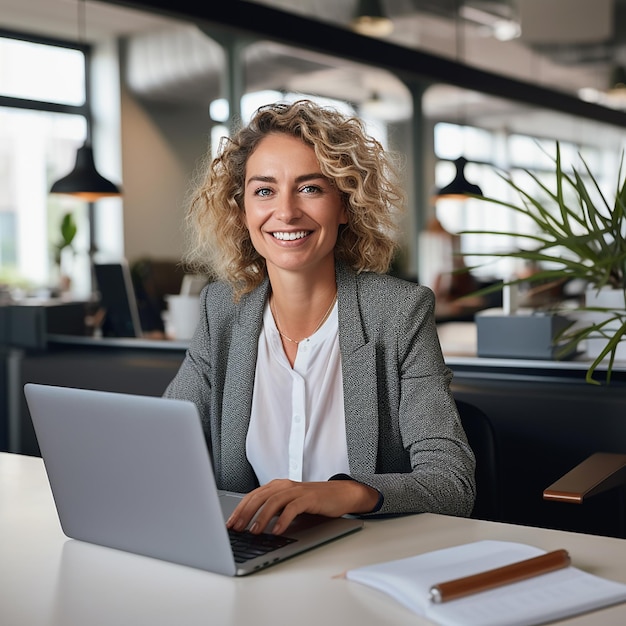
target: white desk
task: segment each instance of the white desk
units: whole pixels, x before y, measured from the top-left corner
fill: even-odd
[[[368,625],[408,625],[429,624],[381,593],[334,576],[350,568],[486,538],[525,542],[547,549],[568,548],[576,566],[596,574],[626,583],[626,544],[624,540],[427,514],[382,521],[369,521],[362,531],[245,578],[234,579],[68,539],[61,532],[41,459],[0,452],[0,623],[4,626],[173,626],[253,624],[257,626],[296,623],[300,626]],[[626,603],[559,623],[600,626],[623,626],[626,622]]]

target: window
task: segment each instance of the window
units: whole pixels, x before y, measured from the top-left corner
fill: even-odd
[[[48,194],[52,182],[72,169],[77,149],[87,136],[86,60],[84,51],[59,44],[30,41],[16,37],[0,36],[0,283],[32,292],[56,287],[58,268],[55,263],[54,248],[60,237],[60,223],[66,211],[72,213],[78,225],[78,233],[73,245],[77,262],[72,270],[75,291],[89,293],[89,261],[86,257],[88,246],[88,219],[86,203]]]
[[[550,189],[554,190],[554,161],[556,140],[539,138],[515,133],[495,132],[447,123],[435,124],[435,152],[437,160],[435,172],[436,186],[443,186],[451,181],[455,172],[453,160],[460,156],[459,147],[463,150],[463,155],[470,161],[465,168],[466,177],[472,183],[479,185],[485,195],[518,203],[520,199],[511,188],[498,174],[498,168],[502,169],[532,195],[537,196],[537,186],[527,172],[531,172]],[[463,201],[441,200],[436,203],[437,219],[448,232],[454,234],[470,230],[533,234],[535,225],[528,218],[504,207],[471,199]],[[479,234],[462,234],[460,248],[465,254],[465,264],[473,268],[473,275],[484,281],[508,279],[524,271],[523,261],[485,257],[470,253],[488,253],[529,245],[528,239],[523,237]],[[563,169],[575,167],[583,179],[587,175],[580,157],[585,161],[608,197],[616,191],[609,187],[616,178],[615,164],[619,165],[614,150],[559,140]],[[492,155],[504,155],[505,165],[494,162]]]
[[[0,38],[0,93],[5,96],[77,106],[84,104],[86,99],[85,80],[85,59],[83,51],[76,49],[8,38]]]

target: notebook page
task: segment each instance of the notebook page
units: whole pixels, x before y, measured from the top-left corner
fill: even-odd
[[[524,544],[496,541],[479,541],[403,559],[350,570],[346,574],[346,579],[374,587],[386,593],[414,612],[444,626],[530,626],[588,611],[626,600],[626,585],[595,576],[571,566],[554,572],[462,598],[438,604],[431,602],[429,593],[431,585],[537,556],[546,551]]]

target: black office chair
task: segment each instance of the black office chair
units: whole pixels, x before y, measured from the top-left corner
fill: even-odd
[[[496,521],[500,519],[500,494],[498,453],[494,428],[487,415],[478,407],[470,403],[456,399],[457,406],[463,427],[476,458],[476,474],[477,496],[471,516],[472,518]]]

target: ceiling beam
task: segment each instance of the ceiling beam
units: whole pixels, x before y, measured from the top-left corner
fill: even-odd
[[[538,85],[482,70],[428,53],[357,34],[347,29],[243,0],[232,0],[202,4],[194,0],[100,0],[109,3],[162,14],[175,18],[196,22],[232,33],[271,39],[285,44],[327,54],[389,70],[408,83],[421,82],[428,84],[445,83],[535,107],[539,107],[626,128],[626,113],[581,100],[575,96]]]

